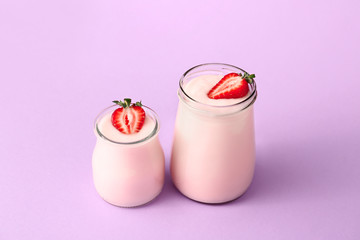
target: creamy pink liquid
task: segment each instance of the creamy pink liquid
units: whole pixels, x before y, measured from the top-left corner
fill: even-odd
[[[102,117],[98,122],[98,128],[102,135],[109,139],[103,137],[95,130],[97,140],[93,155],[92,163],[94,184],[97,191],[102,198],[106,201],[117,206],[128,207],[138,206],[146,203],[152,200],[161,192],[164,182],[164,154],[158,139],[157,132],[153,137],[151,134],[155,127],[155,120],[147,115],[143,127],[139,133],[128,135],[123,134],[113,127],[110,120],[111,112]],[[138,143],[127,144],[135,141],[141,141]],[[141,140],[149,136],[150,138],[146,140]]]
[[[191,107],[180,98],[177,115],[171,162],[171,173],[173,181],[178,190],[188,197],[197,201],[208,203],[220,203],[230,201],[240,196],[246,191],[252,180],[254,171],[255,155],[254,124],[253,109],[253,105],[243,110],[239,109],[234,111],[230,114],[225,114],[227,110],[219,108],[206,107],[204,111]],[[194,78],[184,86],[184,91],[192,98],[199,102],[214,106],[225,106],[232,105],[243,100],[241,99],[228,99],[214,100],[207,97],[208,91],[223,77],[218,75],[205,75]]]

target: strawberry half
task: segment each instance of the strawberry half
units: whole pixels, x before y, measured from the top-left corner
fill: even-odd
[[[249,84],[253,83],[253,79],[255,78],[255,74],[250,75],[246,72],[244,72],[244,76],[243,77],[241,73],[230,73],[224,76],[207,94],[209,98],[214,99],[221,99],[240,98],[246,96],[249,91],[249,89],[248,82]]]
[[[133,104],[131,104],[131,99],[125,97],[124,102],[120,101],[112,101],[115,103],[120,106],[122,106],[114,111],[111,117],[112,125],[118,130],[122,133],[127,134],[131,134],[136,133],[140,131],[144,124],[145,118],[145,112],[140,101]]]

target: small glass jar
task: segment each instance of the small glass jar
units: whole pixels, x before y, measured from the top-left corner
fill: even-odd
[[[173,183],[182,194],[196,201],[213,204],[231,201],[241,196],[248,188],[253,178],[255,163],[255,145],[253,104],[257,98],[257,93],[255,81],[248,86],[250,90],[247,96],[230,105],[218,106],[206,104],[198,101],[191,97],[185,90],[185,86],[195,78],[204,75],[218,75],[223,76],[232,72],[244,74],[244,70],[231,65],[214,63],[195,66],[187,71],[181,78],[179,83],[180,87],[178,91],[179,101],[174,134],[170,169]]]
[[[114,140],[104,134],[101,128],[100,123],[105,116],[109,116],[119,105],[114,105],[102,111],[97,117],[95,121],[94,131],[97,139],[92,158],[93,178],[95,187],[100,196],[106,201],[114,205],[124,207],[133,207],[145,204],[149,202],[153,199],[161,192],[164,183],[165,169],[164,153],[158,138],[159,128],[159,122],[156,113],[150,108],[143,106],[147,117],[155,123],[151,133],[136,141],[120,142]]]

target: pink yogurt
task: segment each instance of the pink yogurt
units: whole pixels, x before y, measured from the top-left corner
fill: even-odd
[[[243,99],[225,99],[215,100],[207,97],[208,91],[226,74],[232,72],[245,72],[241,69],[230,65],[220,64],[204,64],[193,68],[186,72],[180,81],[179,100],[172,151],[171,166],[171,176],[175,185],[180,192],[189,198],[203,203],[224,203],[240,197],[248,188],[252,180],[254,172],[255,159],[254,116],[253,105],[257,95],[255,82],[249,86],[251,91]]]

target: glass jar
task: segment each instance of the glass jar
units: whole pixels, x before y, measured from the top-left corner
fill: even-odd
[[[105,135],[102,128],[102,122],[107,117],[108,118],[119,105],[114,105],[102,111],[97,117],[95,121],[94,131],[97,139],[92,158],[93,179],[95,187],[100,196],[106,201],[114,205],[124,207],[132,207],[142,205],[152,200],[161,192],[164,183],[165,169],[164,153],[158,138],[159,126],[158,118],[155,112],[149,108],[143,105],[147,118],[145,121],[152,121],[154,127],[150,129],[150,133],[138,139],[134,140],[134,135],[130,137],[133,140],[120,142],[115,140],[110,136]]]
[[[257,94],[255,81],[249,85],[249,92],[246,97],[227,105],[218,106],[201,102],[190,96],[185,88],[193,79],[208,75],[223,76],[232,72],[244,74],[245,71],[232,65],[213,63],[195,66],[187,71],[180,80],[178,93],[179,101],[173,143],[170,169],[173,183],[182,194],[196,201],[213,204],[231,201],[241,196],[248,188],[253,178],[255,162],[254,112],[253,107]]]

